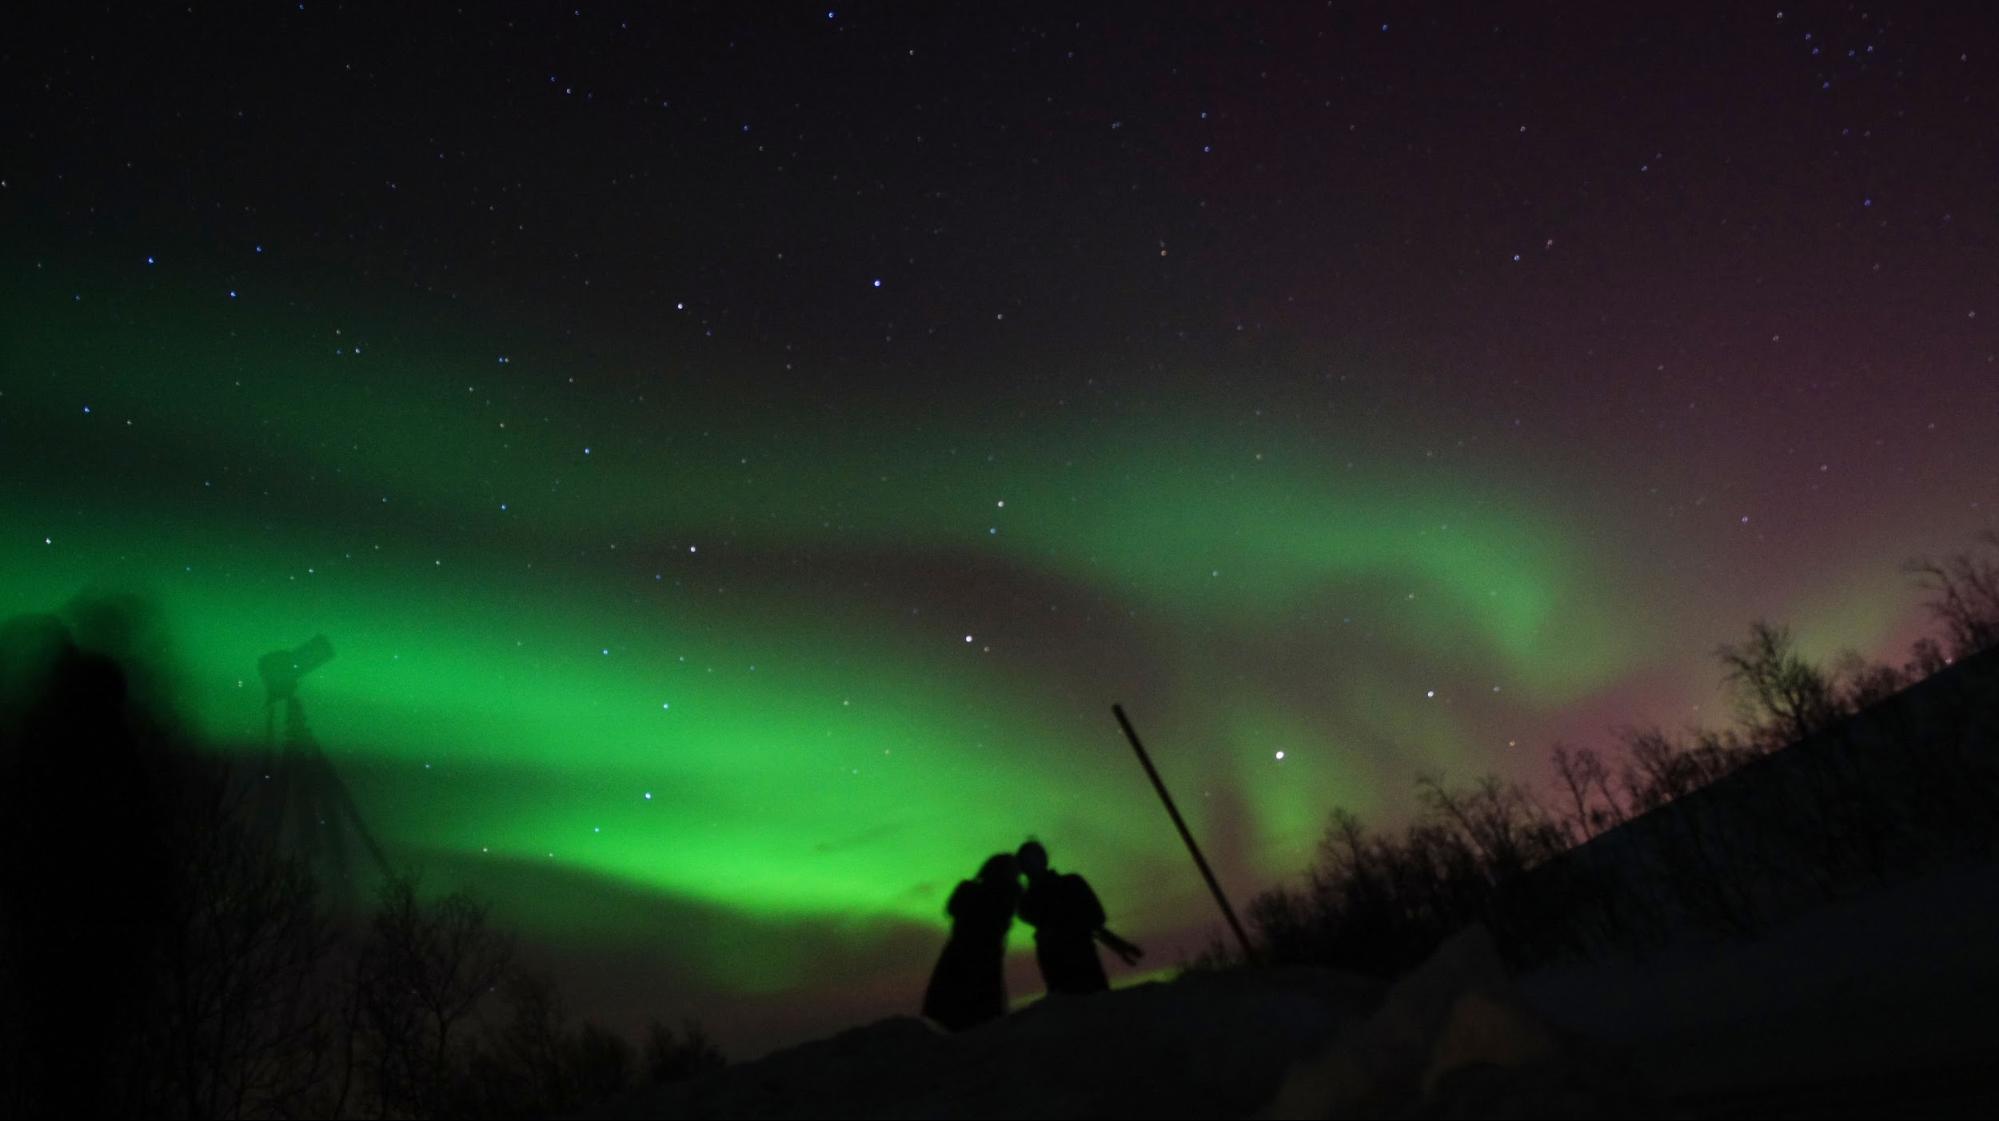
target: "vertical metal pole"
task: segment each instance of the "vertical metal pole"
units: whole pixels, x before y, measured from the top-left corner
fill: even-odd
[[[1214,875],[1121,706],[1114,703],[1113,712],[1165,807],[1229,925],[1241,945],[1246,958],[1254,958],[1254,952],[1245,932]]]

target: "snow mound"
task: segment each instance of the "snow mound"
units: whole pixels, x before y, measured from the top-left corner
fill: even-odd
[[[1483,926],[1473,926],[1450,939],[1425,963],[1395,983],[1372,1015],[1291,1069],[1262,1117],[1305,1118],[1404,1116],[1493,1117],[1615,1117],[1660,1115],[1659,1102],[1618,1058],[1599,1045],[1551,1026],[1522,999]]]
[[[899,1118],[1251,1116],[1271,1101],[1288,1067],[1362,1022],[1381,1001],[1381,984],[1323,969],[1284,968],[1196,974],[1090,996],[1045,998],[998,1021],[952,1036],[915,1017],[895,1017],[789,1049],[683,1084],[640,1091],[608,1108],[601,1116],[642,1118],[855,1117]]]
[[[1023,1118],[1455,1116],[1631,1116],[1657,1113],[1620,1064],[1534,1013],[1521,1001],[1485,930],[1475,927],[1448,941],[1431,960],[1390,987],[1335,971],[1297,967],[1201,973],[1085,997],[1049,997],[996,1022],[953,1036],[916,1017],[889,1018],[682,1084],[640,1091],[604,1110],[601,1116],[637,1118]]]

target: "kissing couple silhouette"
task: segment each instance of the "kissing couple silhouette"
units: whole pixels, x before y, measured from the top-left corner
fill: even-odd
[[[1099,942],[1133,965],[1144,951],[1107,929],[1105,913],[1094,891],[1081,875],[1056,872],[1042,843],[1030,838],[1016,853],[998,853],[985,860],[975,878],[959,882],[946,907],[953,928],[924,993],[923,1015],[952,1031],[961,1031],[1004,1015],[1007,1009],[1004,964],[1007,934],[1016,915],[1035,930],[1037,960],[1049,994],[1085,994],[1107,990],[1109,983],[1096,948]]]

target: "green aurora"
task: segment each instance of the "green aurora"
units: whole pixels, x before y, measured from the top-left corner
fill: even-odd
[[[586,410],[567,389],[594,369],[485,384],[498,357],[396,331],[313,326],[286,312],[245,315],[239,302],[157,288],[62,301],[48,282],[15,291],[7,321],[5,419],[14,438],[47,446],[5,500],[7,610],[47,609],[87,589],[139,593],[158,603],[199,722],[228,742],[255,745],[263,717],[250,669],[261,652],[325,631],[340,653],[304,690],[313,724],[396,860],[474,869],[537,862],[763,925],[823,921],[857,933],[885,921],[941,927],[939,887],[1031,830],[1076,859],[1139,926],[1169,927],[1194,895],[1165,822],[1108,718],[1112,699],[1130,704],[1200,832],[1237,880],[1269,881],[1299,866],[1331,805],[1373,810],[1418,767],[1461,768],[1484,704],[1547,711],[1605,684],[1633,663],[1604,565],[1563,529],[1581,519],[1525,482],[1326,456],[1324,435],[1167,408],[1110,428],[1012,414],[967,425],[880,412],[872,422],[828,424],[781,400],[752,417],[686,399]],[[530,894],[498,901],[530,930],[588,925],[641,940],[655,916],[577,914]],[[720,951],[706,958],[715,981],[750,983]],[[1452,684],[1449,697],[1411,685],[1412,666]]]
[[[10,141],[0,166],[0,616],[54,612],[87,646],[124,656],[135,693],[255,781],[272,745],[258,659],[324,634],[336,655],[301,682],[304,719],[390,865],[420,871],[427,896],[469,888],[581,1018],[639,1039],[649,1020],[701,1020],[735,1059],[916,1010],[945,940],[952,886],[1030,834],[1097,889],[1114,929],[1148,951],[1113,983],[1160,975],[1228,932],[1110,710],[1126,709],[1236,910],[1308,873],[1332,809],[1393,832],[1423,812],[1419,778],[1510,780],[1553,805],[1552,744],[1595,748],[1620,772],[1627,729],[1721,729],[1740,718],[1714,655],[1760,619],[1788,626],[1808,658],[1901,661],[1934,624],[1901,564],[1966,549],[1999,510],[1999,336],[1989,16],[1971,4],[1909,13],[1524,9],[1504,21],[1286,5],[1039,11],[1015,6],[487,5],[396,8],[315,4],[44,6],[8,54]],[[102,860],[116,791],[99,760],[35,759],[66,828],[16,856]],[[270,782],[343,930],[364,922],[376,868],[362,844],[310,845],[318,814]],[[1031,931],[1014,924],[1004,969],[1016,1002],[1041,991]]]

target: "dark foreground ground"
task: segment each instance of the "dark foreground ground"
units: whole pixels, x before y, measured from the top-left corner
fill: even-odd
[[[1044,1000],[996,1023],[953,1037],[912,1016],[883,1020],[676,1086],[642,1091],[603,1110],[606,1117],[1383,1117],[1632,1116],[1721,1117],[1999,1116],[1999,867],[1983,864],[1953,869],[1803,916],[1754,941],[1689,944],[1646,956],[1564,966],[1510,977],[1481,929],[1467,931],[1394,986],[1314,969],[1242,970],[1138,986],[1094,997]]]
[[[1680,1114],[1706,1116],[1999,1116],[1999,865],[1983,863],[1954,868],[1806,914],[1753,941],[1682,945],[1651,956],[1543,970],[1518,979],[1527,1008],[1577,1035],[1601,1041],[1630,1057],[1654,1083],[1668,1089]]]

